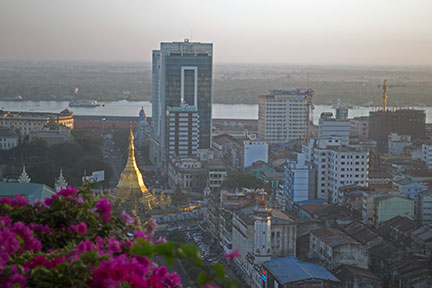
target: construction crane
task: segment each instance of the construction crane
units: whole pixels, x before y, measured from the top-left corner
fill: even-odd
[[[383,89],[383,109],[386,110],[387,106],[387,99],[388,97],[387,92],[387,88],[398,87],[406,87],[406,85],[393,84],[389,85],[387,83],[387,79],[384,79],[383,85],[378,85],[379,89],[381,86]]]

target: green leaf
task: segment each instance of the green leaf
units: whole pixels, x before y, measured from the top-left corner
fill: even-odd
[[[131,247],[130,252],[132,254],[136,256],[143,257],[152,257],[154,250],[154,244],[148,241],[145,241],[141,238],[137,238],[137,243]]]
[[[226,279],[225,278],[225,273],[223,265],[219,263],[216,263],[212,265],[212,268],[215,270],[217,277],[221,279],[222,280]]]
[[[172,256],[174,255],[174,251],[175,243],[173,242],[167,242],[165,243],[161,243],[156,245],[154,251],[156,253],[163,256]]]
[[[196,246],[192,244],[181,244],[181,248],[187,257],[189,257],[193,260],[198,264],[202,262],[201,259],[201,253],[200,249]]]
[[[197,278],[197,283],[201,286],[203,286],[208,283],[208,276],[207,272],[203,271],[201,271]]]
[[[175,262],[175,258],[171,256],[165,256],[164,258],[168,266],[172,266],[174,263]]]
[[[95,248],[94,250],[87,252],[83,253],[80,255],[80,259],[84,262],[90,262],[92,263],[98,260],[98,252]]]

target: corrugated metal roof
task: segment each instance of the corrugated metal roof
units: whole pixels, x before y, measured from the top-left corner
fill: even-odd
[[[55,191],[51,188],[43,184],[31,183],[0,183],[0,198],[7,197],[14,197],[17,193],[28,199],[31,204],[32,204],[38,201],[43,201],[47,198],[55,194]]]
[[[337,278],[325,268],[317,264],[302,262],[298,258],[294,257],[286,257],[268,261],[263,264],[266,269],[271,272],[271,273],[282,285],[299,281],[324,280],[338,282],[340,282],[338,278]]]

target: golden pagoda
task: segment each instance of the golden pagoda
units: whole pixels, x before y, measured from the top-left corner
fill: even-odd
[[[124,199],[129,198],[132,192],[140,192],[145,195],[146,194],[150,195],[148,190],[144,183],[142,175],[136,163],[134,152],[134,137],[131,128],[130,131],[130,141],[128,151],[128,158],[125,167],[120,176],[120,179],[116,187],[116,194],[118,198],[122,198]]]
[[[134,210],[142,215],[146,211],[156,208],[163,207],[170,204],[170,199],[165,199],[163,195],[159,196],[154,193],[149,192],[145,184],[141,173],[136,163],[134,152],[134,138],[131,127],[130,132],[128,154],[128,158],[124,169],[121,174],[113,196],[114,208],[120,211],[125,210],[130,211]]]

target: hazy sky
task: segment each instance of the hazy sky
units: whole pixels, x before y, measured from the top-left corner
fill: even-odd
[[[195,41],[214,43],[214,62],[322,64],[432,65],[432,0],[426,0],[232,0],[21,0],[0,0],[0,60],[104,60],[151,61],[151,49],[158,49],[160,41],[182,41],[185,37]]]

